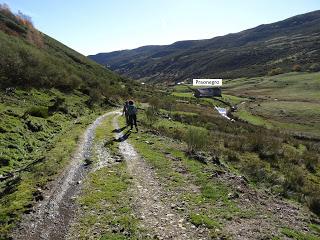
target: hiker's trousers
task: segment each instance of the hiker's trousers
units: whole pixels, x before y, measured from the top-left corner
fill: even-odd
[[[133,124],[137,129],[137,118],[136,114],[132,114],[134,115],[129,115],[129,121],[131,129],[133,128]]]

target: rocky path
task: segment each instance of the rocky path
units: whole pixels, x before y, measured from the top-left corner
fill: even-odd
[[[133,191],[135,210],[144,227],[152,232],[151,238],[160,239],[179,239],[183,240],[192,239],[205,239],[198,236],[194,226],[187,221],[169,206],[171,205],[165,202],[167,193],[162,189],[161,184],[158,179],[155,172],[139,155],[128,141],[121,141],[119,147],[120,151],[126,162],[129,174],[132,176],[134,184]],[[119,117],[120,114],[114,118],[113,122],[115,129],[119,128],[117,117]],[[122,137],[124,133],[117,133],[117,137],[118,139]]]
[[[87,172],[82,160],[90,158],[96,127],[107,117],[115,112],[109,112],[99,117],[87,128],[78,145],[78,148],[73,157],[68,167],[54,184],[51,186],[49,191],[45,193],[44,200],[39,203],[35,208],[33,213],[24,216],[21,224],[14,233],[13,238],[18,239],[25,240],[29,239],[36,240],[44,239],[48,240],[52,239],[53,240],[65,239],[69,226],[70,220],[71,220],[75,210],[74,200],[78,194],[80,189],[80,184]]]

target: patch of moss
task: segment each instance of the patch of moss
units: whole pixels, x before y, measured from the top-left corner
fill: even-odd
[[[194,213],[189,214],[190,222],[194,224],[194,225],[198,227],[200,226],[204,226],[210,229],[214,228],[218,228],[220,227],[220,223],[215,220],[208,217],[208,216],[204,214]]]
[[[315,240],[319,239],[319,236],[317,236],[310,234],[299,232],[298,231],[287,228],[283,228],[281,231],[284,235],[293,239],[298,240]]]

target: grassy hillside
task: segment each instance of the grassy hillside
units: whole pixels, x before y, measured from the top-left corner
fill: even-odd
[[[7,239],[7,235],[17,223],[23,213],[30,213],[36,202],[44,199],[43,192],[49,182],[53,181],[69,162],[73,152],[85,128],[99,115],[122,98],[134,94],[135,85],[128,86],[129,81],[112,72],[59,42],[35,29],[30,19],[22,14],[13,14],[7,6],[0,4],[0,158],[0,239]]]
[[[0,9],[0,88],[13,87],[17,87],[56,88],[65,91],[69,91],[77,89],[86,94],[97,95],[93,97],[117,95],[126,92],[121,85],[124,80],[117,75],[95,63],[89,59],[48,36],[36,30],[28,18],[18,15],[12,14],[9,9],[2,6]]]
[[[15,94],[7,95],[1,90],[0,109],[0,115],[1,119],[0,130],[0,219],[0,239],[4,238],[20,218],[22,213],[27,213],[31,211],[34,204],[43,199],[42,191],[49,182],[53,180],[64,168],[68,163],[79,139],[87,125],[93,121],[95,117],[100,114],[102,109],[91,110],[86,103],[89,97],[80,92],[75,92],[66,94],[54,89],[43,91],[33,89],[28,91],[22,90],[16,90]]]
[[[307,136],[320,137],[319,115],[320,101],[319,87],[320,85],[320,73],[289,73],[276,76],[268,77],[260,77],[245,79],[226,80],[224,88],[226,93],[251,99],[249,100],[243,100],[244,104],[238,105],[238,110],[233,114],[255,124],[289,131],[298,136]]]
[[[296,71],[319,71],[320,61],[318,46],[320,34],[320,11],[316,11],[300,15],[275,23],[263,25],[237,33],[227,35],[206,40],[176,42],[170,45],[160,46],[146,46],[131,50],[127,50],[108,53],[100,53],[89,57],[99,63],[126,76],[144,81],[161,82],[175,82],[195,78],[204,78],[208,77],[217,78],[229,78],[259,76],[284,72]]]
[[[277,129],[289,132],[297,137],[320,138],[319,116],[320,100],[319,90],[320,82],[320,73],[300,73],[289,73],[273,76],[269,76],[249,78],[226,79],[222,88],[222,98],[220,98],[231,105],[236,106],[236,110],[232,113],[233,117],[246,121],[252,124],[265,127],[271,129]],[[230,107],[214,99],[206,98],[198,99],[193,96],[193,92],[186,86],[180,85],[176,85],[172,90],[171,95],[178,97],[183,100],[191,102],[214,106]]]
[[[281,111],[281,106],[274,105],[265,113],[269,118],[255,114],[250,106],[257,103],[251,102],[247,95],[232,96],[227,94],[223,96],[226,101],[246,107],[248,101],[248,113],[253,119],[241,117],[241,107],[234,114],[245,121],[232,122],[223,118],[214,110],[213,105],[219,105],[220,102],[212,99],[206,103],[204,98],[200,101],[189,95],[180,96],[176,93],[187,93],[185,88],[179,86],[167,98],[172,99],[172,94],[176,100],[169,106],[165,101],[153,103],[145,112],[145,117],[141,120],[144,125],[163,134],[187,142],[189,151],[194,152],[204,151],[210,156],[214,156],[246,175],[252,181],[259,186],[267,186],[275,193],[307,203],[313,211],[318,214],[319,204],[318,194],[319,188],[319,142],[313,139],[319,137],[318,132],[319,126],[315,123],[318,117],[319,97],[310,98],[303,102],[298,103],[299,100],[283,100],[284,104],[297,106],[290,108],[285,106],[289,114],[294,111],[292,118],[277,119],[274,113]],[[291,77],[296,79],[310,77],[314,82],[318,81],[318,75],[301,74]],[[232,87],[232,82],[236,84],[237,80],[231,80],[227,93],[237,92],[237,89]],[[257,124],[253,121],[256,117],[263,122],[270,121],[275,125]],[[259,108],[267,109],[264,105],[271,101],[267,96],[266,101],[261,100]],[[151,109],[157,113],[158,118],[150,118]],[[275,95],[282,90],[278,87],[274,87]],[[304,108],[305,104],[309,106],[304,111],[298,107]],[[300,127],[295,130],[292,125]],[[288,75],[281,75],[284,79]],[[318,93],[315,88],[314,93]],[[308,126],[310,131],[306,131]]]

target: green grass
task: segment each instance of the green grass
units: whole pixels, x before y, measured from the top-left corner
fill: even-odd
[[[231,103],[231,105],[235,105],[240,104],[240,103],[248,100],[249,99],[233,95],[226,94],[222,94],[222,100],[226,101],[227,102]]]
[[[159,128],[172,129],[185,130],[186,130],[186,125],[178,121],[174,121],[166,119],[159,119],[154,125],[155,128]],[[199,127],[199,129],[204,129],[200,127]]]
[[[68,163],[77,145],[79,138],[85,129],[100,113],[101,109],[97,109],[94,113],[86,106],[85,102],[88,98],[87,96],[75,91],[69,94],[64,94],[56,90],[42,91],[31,89],[29,91],[19,90],[12,96],[2,95],[0,130],[1,128],[0,141],[1,161],[8,160],[7,164],[0,167],[1,174],[22,169],[31,164],[27,169],[17,173],[16,182],[4,181],[0,183],[1,192],[6,189],[7,193],[2,196],[0,200],[0,236],[5,238],[20,218],[23,212],[29,210],[34,203],[34,198],[33,194],[37,188],[44,188],[48,182],[54,180],[57,175],[61,172]],[[26,115],[25,114],[29,109],[35,106],[46,108],[54,103],[50,101],[58,97],[63,97],[65,101],[64,105],[69,113],[55,112],[45,118]],[[41,158],[35,165],[31,163]]]
[[[1,236],[5,236],[20,218],[21,214],[26,210],[29,209],[29,203],[33,203],[33,191],[34,193],[38,187],[42,188],[46,185],[48,181],[54,180],[55,176],[60,173],[67,164],[77,144],[78,139],[86,126],[85,124],[81,125],[77,125],[67,133],[60,136],[58,140],[56,140],[54,147],[45,153],[46,157],[45,161],[39,163],[30,167],[29,171],[20,173],[21,181],[17,183],[15,187],[16,191],[1,198],[0,203],[0,213],[1,211],[0,219],[2,223],[0,230]]]
[[[188,86],[184,85],[175,85],[173,88],[174,92],[190,92],[190,88],[189,90]],[[190,84],[189,87],[193,88],[192,84],[191,86]]]
[[[234,115],[240,118],[241,119],[246,121],[254,125],[261,126],[263,126],[267,128],[272,128],[272,124],[270,124],[267,120],[262,118],[263,117],[256,116],[245,110],[241,110],[243,109],[239,110],[238,110]]]
[[[207,215],[203,214],[195,213],[191,213],[189,217],[190,217],[190,222],[194,224],[194,225],[198,227],[200,226],[204,226],[210,229],[215,228],[219,228],[220,226],[219,222],[218,222],[215,220],[208,217]]]
[[[311,229],[319,234],[320,234],[320,225],[314,224],[309,224],[310,229]]]
[[[143,134],[143,138],[130,137],[130,142],[132,142],[137,150],[141,155],[143,157],[153,166],[157,169],[157,174],[162,177],[165,182],[167,183],[167,187],[172,188],[176,187],[181,186],[185,183],[186,179],[184,179],[183,175],[179,173],[174,171],[172,164],[170,160],[166,158],[164,154],[160,152],[155,153],[155,149],[159,149],[164,147],[164,142],[158,140],[155,136],[147,134]],[[149,144],[152,143],[152,146]]]
[[[142,234],[143,230],[139,228],[137,219],[133,216],[133,212],[131,208],[131,204],[129,197],[128,189],[131,184],[130,177],[126,172],[126,166],[124,162],[119,164],[102,168],[90,174],[84,184],[83,193],[78,202],[83,210],[79,222],[74,231],[79,235],[79,239],[87,239],[93,235],[93,232],[100,232],[95,237],[102,239],[139,239],[139,236]]]
[[[251,104],[251,112],[262,117],[266,119],[270,119],[274,126],[280,128],[284,128],[288,130],[303,132],[316,135],[320,135],[320,114],[318,110],[320,106],[320,103],[308,102],[286,101],[264,101],[258,105]]]
[[[192,112],[176,111],[169,111],[161,109],[160,112],[162,113],[181,116],[183,117],[184,116],[191,117],[195,117],[199,115],[200,114]]]
[[[110,150],[112,154],[117,154],[118,152],[118,150],[119,142],[115,141],[113,141],[115,137],[114,136],[113,130],[114,130],[113,124],[113,120],[114,114],[113,114],[109,116],[96,128],[95,135],[95,141],[98,142],[103,142],[104,146]]]
[[[311,234],[303,233],[287,228],[283,228],[281,231],[281,233],[290,238],[296,240],[315,240],[319,239],[319,236],[315,236]]]
[[[242,97],[252,98],[254,100],[248,101],[240,106],[240,113],[235,113],[237,116],[254,124],[281,129],[305,135],[320,136],[320,128],[319,121],[320,117],[318,109],[320,108],[320,95],[319,91],[320,81],[320,73],[287,73],[281,75],[262,77],[233,79],[225,81],[224,89],[226,93]]]
[[[186,98],[196,98],[194,97],[192,92],[173,92],[172,95],[177,97]]]
[[[42,151],[46,150],[60,135],[74,127],[76,118],[78,123],[82,123],[82,121],[86,121],[87,116],[96,116],[99,112],[92,114],[85,104],[87,97],[84,95],[76,92],[68,95],[64,95],[57,91],[50,91],[44,92],[35,90],[27,91],[20,90],[13,96],[5,96],[2,106],[2,110],[0,113],[2,120],[0,127],[2,133],[0,137],[2,157],[7,157],[11,160],[7,166],[1,166],[0,173],[15,170],[26,165],[35,159],[43,155]],[[31,116],[28,110],[36,107],[44,109],[52,105],[51,100],[62,96],[65,98],[65,107],[69,113],[65,113],[58,111],[53,113],[49,116]]]
[[[139,220],[134,216],[133,205],[131,200],[132,196],[129,190],[132,184],[130,175],[127,172],[127,167],[125,162],[121,162],[106,166],[96,171],[89,174],[84,183],[84,188],[78,202],[81,208],[81,213],[77,224],[73,226],[71,231],[79,235],[79,239],[87,239],[93,236],[93,232],[99,232],[94,236],[99,239],[148,239],[144,232],[146,232],[139,225]],[[95,145],[104,142],[108,142],[114,138],[112,119],[115,115],[110,115],[97,127],[95,135]],[[105,146],[110,152],[113,155],[118,153],[118,143]],[[93,152],[93,159],[96,159],[95,152]]]
[[[263,77],[234,79],[226,81],[224,86],[227,92],[233,95],[242,96],[240,95],[258,97],[277,98],[280,100],[288,100],[309,101],[313,101],[318,102],[320,97],[319,91],[320,77],[320,73],[302,73],[289,73],[273,76],[269,76]]]

